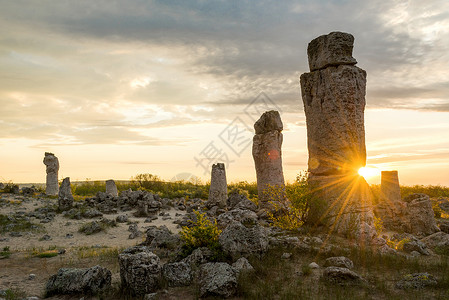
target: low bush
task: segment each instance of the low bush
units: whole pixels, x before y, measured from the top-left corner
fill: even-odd
[[[218,227],[215,218],[213,222],[206,217],[205,213],[201,213],[197,211],[194,211],[196,215],[196,222],[192,222],[194,226],[190,227],[185,226],[180,233],[181,238],[184,242],[183,249],[183,256],[186,256],[193,252],[196,249],[202,247],[206,247],[210,249],[215,252],[220,251],[220,246],[218,240],[221,231]]]

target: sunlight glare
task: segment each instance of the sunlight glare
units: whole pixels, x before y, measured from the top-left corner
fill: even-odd
[[[362,167],[358,170],[358,174],[366,179],[377,176],[380,174],[380,170],[378,168],[374,167],[365,166],[367,167]]]

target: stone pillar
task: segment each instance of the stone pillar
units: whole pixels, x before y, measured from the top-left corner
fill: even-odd
[[[45,156],[43,162],[46,166],[46,194],[54,196],[58,195],[59,190],[58,175],[59,167],[59,163],[58,159],[53,153],[45,152]]]
[[[59,190],[58,203],[58,207],[60,211],[70,210],[69,209],[73,206],[73,203],[74,199],[71,191],[71,187],[70,178],[68,177],[64,178],[63,182],[62,182]]]
[[[371,200],[369,194],[369,187],[364,178],[357,174],[359,168],[366,165],[366,155],[364,121],[366,75],[365,71],[355,66],[357,62],[352,56],[354,37],[350,34],[339,32],[333,32],[319,37],[310,42],[307,49],[309,61],[310,72],[302,74],[300,79],[303,103],[306,117],[309,158],[308,167],[310,183],[314,187],[316,199],[310,206],[310,216],[309,221],[327,226],[332,231],[351,235],[372,234],[368,229],[373,227],[373,217]]]
[[[379,200],[375,208],[376,215],[381,218],[383,225],[386,229],[401,231],[409,231],[410,226],[406,203],[402,201],[398,176],[398,171],[381,171],[381,188]]]
[[[262,208],[269,208],[268,201],[276,201],[285,196],[285,189],[283,172],[281,151],[283,136],[281,132],[284,128],[278,111],[267,111],[258,119],[254,125],[255,131],[255,135],[253,138],[253,143],[252,152],[255,164],[257,182],[259,205]]]
[[[217,163],[212,166],[211,176],[211,180],[208,200],[206,204],[207,208],[212,208],[213,206],[217,206],[221,208],[225,208],[227,201],[227,185],[225,167],[224,163]]]
[[[111,180],[106,180],[106,194],[108,194],[114,197],[118,197],[118,191],[114,180],[110,179]]]

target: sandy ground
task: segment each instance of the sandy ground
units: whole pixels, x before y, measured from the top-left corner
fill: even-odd
[[[23,291],[29,296],[42,296],[45,284],[49,277],[54,274],[62,267],[88,267],[98,264],[110,268],[113,274],[113,284],[119,283],[118,266],[116,261],[92,254],[93,250],[101,253],[102,249],[125,248],[138,244],[145,240],[145,234],[135,239],[129,239],[128,223],[117,223],[117,227],[113,227],[104,232],[88,235],[77,232],[81,225],[96,219],[87,219],[75,220],[66,218],[58,213],[52,222],[42,224],[39,219],[31,218],[31,222],[43,225],[45,232],[35,233],[27,232],[21,237],[11,237],[8,233],[0,234],[0,248],[9,247],[12,253],[11,258],[0,259],[0,290],[10,289],[17,289]],[[173,233],[180,232],[180,227],[172,222],[182,217],[186,212],[173,209],[162,211],[169,213],[172,219],[164,220],[160,217],[150,223],[144,223],[145,218],[139,218],[132,216],[133,211],[121,212],[117,214],[104,214],[103,218],[114,219],[119,215],[127,214],[130,222],[137,222],[139,230],[144,233],[149,226],[157,226],[166,225]],[[5,194],[0,194],[1,199],[18,203],[0,209],[0,214],[7,214],[20,211],[29,212],[48,203],[57,203],[57,199],[41,199]],[[49,258],[39,258],[32,255],[33,251],[43,251],[50,248],[65,249],[67,253]],[[50,235],[51,240],[40,240],[45,234]],[[80,250],[86,247],[95,247],[89,252]],[[36,274],[35,279],[30,279],[30,274]],[[81,253],[90,253],[86,259]],[[67,238],[67,234],[72,234],[73,238]]]

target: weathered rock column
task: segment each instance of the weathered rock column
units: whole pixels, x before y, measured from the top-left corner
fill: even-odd
[[[106,194],[110,194],[109,195],[114,197],[118,197],[118,191],[114,180],[110,179],[111,180],[106,180]]]
[[[43,162],[46,166],[46,194],[54,196],[58,195],[59,190],[58,175],[59,167],[59,163],[58,159],[53,153],[45,152],[45,156]]]
[[[227,201],[227,183],[226,176],[225,167],[224,163],[217,163],[212,166],[210,187],[208,200],[206,204],[207,207],[210,208],[217,206],[221,208],[225,208]]]
[[[309,61],[310,72],[302,74],[300,80],[306,118],[309,157],[308,166],[310,183],[316,188],[315,195],[317,200],[311,203],[309,218],[313,223],[320,223],[330,228],[331,231],[358,236],[366,235],[368,240],[372,234],[373,216],[369,187],[363,177],[357,174],[358,169],[366,165],[366,155],[364,121],[366,77],[366,72],[354,65],[358,62],[352,57],[353,43],[354,39],[352,35],[340,32],[334,32],[318,37],[310,42],[307,49]]]
[[[407,207],[406,203],[402,201],[398,175],[398,171],[381,171],[381,188],[379,200],[375,208],[376,215],[378,215],[382,220],[384,228],[395,230],[408,231],[410,227],[409,218],[407,214]]]
[[[272,200],[275,201],[282,199],[273,199],[273,191],[278,198],[284,196],[285,189],[283,172],[281,151],[283,136],[281,132],[284,128],[278,111],[266,111],[254,125],[255,131],[255,135],[253,138],[253,143],[252,152],[255,163],[257,182],[259,205],[262,208],[269,208],[268,201]]]
[[[68,210],[73,206],[73,203],[74,199],[71,191],[71,187],[70,178],[68,177],[63,179],[63,181],[59,190],[58,202],[58,206],[59,210],[63,211]]]

